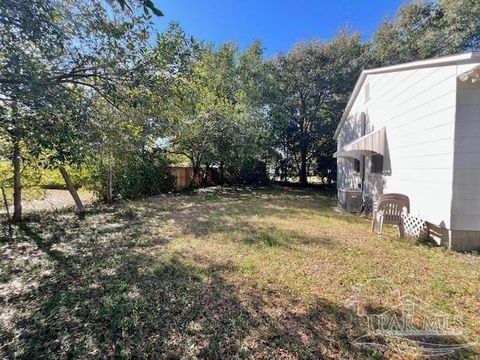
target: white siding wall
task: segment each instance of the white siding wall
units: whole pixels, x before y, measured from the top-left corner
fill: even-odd
[[[354,165],[351,160],[343,158],[337,158],[337,188],[342,189],[358,189],[361,182],[360,173],[354,171]],[[343,145],[348,143],[361,136],[361,114],[355,114],[345,122],[345,126],[350,128],[346,131],[341,131],[338,138],[337,145],[337,150]]]
[[[480,231],[480,83],[475,83],[458,81],[457,108],[455,135],[455,152],[454,175],[452,210],[452,229],[457,230],[475,230]]]
[[[384,175],[370,174],[370,162],[368,157],[365,166],[366,170],[364,190],[375,198],[381,193],[394,192],[404,193],[410,197],[412,212],[425,216],[429,221],[449,228],[452,198],[454,138],[456,99],[456,66],[445,66],[368,75],[358,96],[350,112],[350,119],[354,119],[357,114],[365,112],[367,120],[367,133],[385,126],[386,130],[389,154],[384,161]],[[357,127],[348,120],[342,128],[339,138],[339,146],[345,145],[344,139],[350,137],[346,134]],[[339,188],[348,184],[351,173],[341,174],[343,160],[339,160]],[[370,100],[365,101],[364,89],[368,82],[370,86]]]

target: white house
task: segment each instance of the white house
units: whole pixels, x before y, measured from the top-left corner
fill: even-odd
[[[361,189],[365,198],[371,197],[375,200],[382,193],[403,193],[410,197],[411,213],[420,215],[428,222],[439,227],[441,244],[459,250],[480,250],[480,53],[471,52],[462,54],[431,59],[363,71],[358,80],[335,134],[338,145],[336,154],[338,170],[337,189]]]

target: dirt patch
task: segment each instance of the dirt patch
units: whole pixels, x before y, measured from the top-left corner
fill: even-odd
[[[25,201],[22,205],[24,212],[49,211],[53,211],[71,207],[75,207],[75,203],[68,190],[60,190],[46,189],[44,198],[27,201]],[[84,205],[88,205],[92,203],[94,197],[92,192],[85,191],[81,190],[83,191],[79,191],[79,195]],[[13,211],[13,206],[10,206],[10,213],[14,212]],[[6,212],[2,206],[1,213]]]

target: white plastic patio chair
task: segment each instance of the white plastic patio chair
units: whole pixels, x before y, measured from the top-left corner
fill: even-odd
[[[377,235],[382,235],[383,231],[383,224],[390,224],[397,225],[399,228],[400,237],[403,238],[405,233],[402,216],[402,212],[410,213],[410,201],[407,195],[395,193],[391,193],[389,194],[384,194],[380,196],[374,208],[371,228],[372,232],[376,230]]]

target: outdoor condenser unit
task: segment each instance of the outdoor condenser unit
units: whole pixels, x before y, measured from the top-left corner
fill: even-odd
[[[363,202],[362,197],[362,190],[352,189],[338,189],[338,206],[342,209],[348,212],[356,213],[361,211]]]

